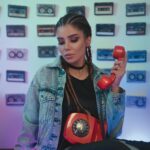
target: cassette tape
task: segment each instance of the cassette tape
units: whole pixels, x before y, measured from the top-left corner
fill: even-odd
[[[136,50],[132,51],[128,51],[127,54],[128,62],[132,63],[133,61],[133,63],[140,62],[146,62],[147,60],[147,51],[145,50]]]
[[[94,14],[97,15],[112,15],[113,13],[113,2],[102,2],[100,3],[94,3]]]
[[[25,94],[7,94],[5,95],[6,99],[6,105],[24,105],[25,101]]]
[[[102,71],[104,74],[110,74],[111,72],[111,68],[103,68]]]
[[[25,25],[6,25],[7,35],[7,37],[25,37]]]
[[[57,47],[55,46],[38,46],[38,57],[43,58],[56,57],[57,55]]]
[[[97,60],[98,60],[102,61],[100,60],[105,61],[113,61],[114,59],[112,53],[113,55],[113,49],[97,49]]]
[[[96,36],[114,36],[115,34],[115,24],[96,24]]]
[[[8,5],[8,16],[10,17],[23,18],[27,18],[27,6],[23,6],[13,5]]]
[[[146,27],[146,23],[145,22],[142,22],[138,23],[127,23],[126,26],[126,35],[145,35]]]
[[[135,70],[137,71],[127,71],[127,82],[138,82],[138,83],[142,82],[146,82],[146,71],[141,70],[143,71],[139,71]]]
[[[25,71],[11,70],[7,70],[6,73],[6,80],[9,82],[26,82],[26,75]]]
[[[77,13],[77,14],[85,16],[85,6],[74,6],[70,7],[66,7],[66,12],[69,13]]]
[[[55,36],[55,25],[37,25],[37,33],[39,37],[44,37]]]
[[[27,49],[13,48],[8,48],[7,51],[7,59],[10,60],[27,60],[27,51],[28,53]]]
[[[51,17],[55,16],[55,13],[56,5],[48,4],[37,4],[37,15],[40,16],[46,16]]]
[[[130,16],[128,17],[133,16],[145,16],[146,14],[146,3],[134,3],[132,4],[126,4],[126,16]]]
[[[126,96],[126,106],[129,107],[134,107],[143,108],[144,107],[145,108],[146,107],[146,103],[147,99],[145,96]]]

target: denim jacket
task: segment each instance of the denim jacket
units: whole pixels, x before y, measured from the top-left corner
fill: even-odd
[[[34,149],[39,150],[57,150],[57,146],[58,144],[61,127],[62,117],[62,105],[64,94],[64,90],[66,79],[66,73],[62,67],[60,63],[60,59],[54,63],[46,65],[38,70],[33,79],[27,93],[26,100],[24,107],[23,118],[23,126],[19,137],[18,138],[17,143],[14,150],[30,150]],[[94,88],[96,96],[97,109],[100,117],[100,101],[102,100],[105,105],[103,105],[103,108],[108,125],[108,136],[115,137],[121,133],[122,126],[124,117],[125,105],[125,92],[123,89],[121,93],[115,93],[111,92],[111,88],[104,91],[106,97],[102,96],[102,92],[97,86],[97,82],[100,78],[102,74],[101,70],[93,64],[94,68],[93,79]]]

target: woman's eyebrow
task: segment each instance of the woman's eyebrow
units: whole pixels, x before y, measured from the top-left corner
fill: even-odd
[[[78,34],[72,34],[68,36],[69,38],[78,36]]]
[[[78,36],[78,34],[72,34],[67,37],[70,38]],[[65,39],[62,37],[57,37],[57,39]]]

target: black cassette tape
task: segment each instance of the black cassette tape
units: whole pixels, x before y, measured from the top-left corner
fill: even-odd
[[[7,51],[7,59],[10,60],[27,60],[27,51],[28,53],[27,49],[13,48],[8,48]]]
[[[96,36],[114,36],[115,34],[115,24],[96,24]]]
[[[138,23],[127,23],[126,26],[126,35],[145,35],[146,27],[146,23],[145,22],[142,22]]]
[[[84,15],[85,17],[85,6],[73,6],[71,7],[66,7],[66,12],[69,13],[76,13],[80,15]]]
[[[113,61],[114,59],[112,55],[113,53],[113,49],[97,49],[97,60],[108,61]]]
[[[103,68],[102,71],[104,74],[110,74],[111,72],[111,68]]]
[[[26,75],[25,71],[9,70],[7,70],[6,73],[6,80],[9,82],[26,82]]]
[[[145,96],[127,96],[126,99],[126,106],[129,107],[134,107],[143,108],[144,107],[145,109],[146,105],[146,102],[147,100]]]
[[[7,35],[9,37],[25,37],[25,25],[6,25]]]
[[[6,105],[24,105],[25,101],[25,94],[6,94]]]
[[[13,5],[8,5],[8,16],[10,17],[23,18],[27,18],[27,6],[23,6]]]
[[[57,47],[55,46],[38,46],[38,57],[43,58],[56,57],[57,55]]]
[[[137,62],[146,62],[147,60],[147,51],[145,50],[136,50],[132,51],[128,51],[127,54],[128,58],[127,56],[128,60],[128,62],[132,62],[130,63],[134,62],[132,63]]]
[[[103,2],[99,3],[95,3],[94,6],[94,14],[97,15],[112,15],[113,13],[113,2]]]
[[[127,71],[127,82],[146,82],[146,71],[139,71],[135,70],[137,71]]]
[[[46,16],[51,17],[55,16],[55,13],[56,5],[48,4],[37,4],[37,15],[40,16]]]
[[[142,16],[146,15],[146,3],[134,3],[132,4],[126,4],[126,16],[130,16],[128,17],[133,16]]]
[[[37,25],[37,33],[39,37],[44,37],[55,36],[55,25]]]

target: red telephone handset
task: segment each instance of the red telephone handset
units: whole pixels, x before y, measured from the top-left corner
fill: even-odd
[[[115,74],[112,73],[110,76],[106,75],[102,75],[102,76],[98,82],[97,83],[98,87],[103,90],[105,90],[111,86],[114,81],[116,77]],[[125,48],[122,46],[115,46],[113,53],[113,57],[116,59],[120,60],[125,57],[126,51],[125,53]]]

